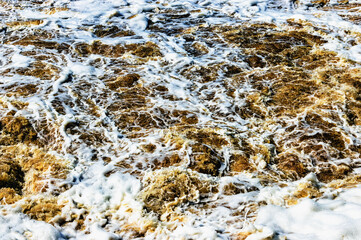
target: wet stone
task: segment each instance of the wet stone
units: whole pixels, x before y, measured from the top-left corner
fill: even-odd
[[[98,25],[92,29],[93,34],[98,37],[102,38],[107,37],[113,38],[118,37],[122,37],[131,36],[135,34],[132,31],[123,29],[118,27],[119,26],[112,25],[108,26]]]
[[[250,170],[254,170],[254,166],[249,162],[249,158],[246,157],[246,156],[239,154],[233,154],[230,158],[230,172],[241,172]]]
[[[9,116],[7,117],[3,117],[0,121],[0,129],[3,134],[6,135],[10,136],[10,139],[6,140],[6,138],[2,140],[1,139],[1,144],[11,144],[21,142],[35,142],[37,139],[37,134],[33,127],[32,126],[29,120],[23,117],[17,117]]]
[[[33,84],[13,84],[3,89],[7,90],[7,95],[10,96],[30,96],[35,94],[36,92],[37,94],[38,89],[37,85]]]
[[[56,216],[61,214],[62,205],[57,204],[57,199],[55,198],[43,198],[45,199],[27,200],[26,203],[21,206],[22,210],[23,213],[27,215],[32,219],[40,221],[51,222],[54,218]]]
[[[108,83],[107,84],[111,90],[115,90],[122,87],[132,87],[140,78],[140,76],[139,75],[135,73],[131,73],[126,75],[117,77],[116,80],[112,81]]]
[[[142,190],[139,196],[145,204],[145,208],[149,211],[152,211],[160,215],[173,211],[175,207],[190,203],[197,203],[201,199],[210,195],[215,187],[214,183],[191,171],[178,168],[165,168],[148,174],[143,181],[144,185]]]
[[[156,44],[151,42],[147,42],[146,44],[142,45],[141,45],[135,49],[132,53],[133,54],[137,56],[142,58],[153,57],[161,57],[162,55],[162,54],[159,49],[159,48]]]
[[[17,69],[16,72],[17,74],[27,76],[32,76],[38,78],[42,80],[50,80],[58,77],[59,75],[60,70],[59,68],[55,66],[42,61],[37,61],[33,63],[31,63],[29,67]]]
[[[19,164],[16,162],[10,159],[6,159],[0,158],[0,189],[3,190],[3,188],[9,188],[13,189],[17,193],[21,193],[24,182],[25,182],[24,177],[24,173]]]
[[[108,45],[104,44],[100,41],[96,40],[91,44],[83,43],[79,43],[73,46],[76,53],[83,57],[89,56],[90,54],[103,55],[101,56],[111,57],[115,58],[120,57],[124,54],[126,50],[125,50],[124,46],[120,45]]]
[[[317,173],[317,176],[320,181],[325,182],[329,182],[336,179],[342,179],[346,177],[347,177],[348,174],[352,172],[352,168],[349,166],[345,164],[341,164],[339,165],[334,165],[326,169],[321,169],[319,173]]]
[[[307,171],[297,155],[293,154],[280,154],[273,160],[278,163],[277,164],[278,168],[285,174],[285,178],[288,179],[299,179],[303,177],[307,174]]]
[[[192,149],[190,168],[195,171],[202,173],[209,174],[213,176],[218,176],[220,168],[222,164],[222,159],[221,155],[211,148],[206,145],[202,144],[191,144],[190,146]]]
[[[222,193],[226,195],[234,195],[242,193],[246,193],[260,190],[257,187],[253,186],[240,182],[232,182],[230,183],[229,183],[224,186],[223,185]]]
[[[153,161],[154,167],[154,169],[160,169],[160,168],[181,166],[181,164],[184,164],[184,159],[176,153],[172,153],[174,154],[168,154],[165,156],[161,158],[157,159]]]
[[[20,200],[22,197],[15,189],[11,188],[0,188],[0,204],[3,205],[13,204]]]
[[[186,137],[189,139],[196,141],[202,144],[212,146],[219,149],[229,144],[227,140],[219,134],[210,130],[205,129],[201,129],[197,131],[191,130],[186,133]]]

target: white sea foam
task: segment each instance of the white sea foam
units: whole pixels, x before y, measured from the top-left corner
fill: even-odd
[[[29,217],[20,213],[15,213],[7,215],[0,215],[0,222],[1,226],[0,233],[0,238],[5,239],[29,239],[50,240],[66,239],[58,230],[51,225],[44,222],[37,221],[29,219]]]
[[[254,234],[246,239],[264,239],[265,231],[271,236],[276,234],[280,237],[285,237],[289,239],[359,239],[361,232],[360,224],[361,220],[360,216],[361,212],[361,207],[359,199],[361,192],[361,188],[359,187],[353,189],[347,190],[342,193],[335,199],[324,199],[317,201],[309,199],[304,199],[298,204],[287,209],[280,206],[270,205],[260,209],[255,225],[259,233]]]

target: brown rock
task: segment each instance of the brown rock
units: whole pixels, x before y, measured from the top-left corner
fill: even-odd
[[[37,134],[33,127],[32,126],[29,120],[24,117],[20,117],[6,116],[8,117],[3,117],[0,121],[0,130],[1,130],[3,134],[10,136],[10,140],[5,142],[1,141],[3,145],[7,143],[10,144],[21,142],[35,142],[37,138]]]
[[[13,188],[0,188],[0,204],[4,205],[8,204],[12,204],[18,201],[23,197],[17,193]]]
[[[230,159],[230,172],[241,172],[254,169],[254,168],[250,163],[248,158],[247,157],[240,154],[233,154]]]
[[[151,42],[147,42],[146,44],[142,45],[141,45],[135,49],[132,53],[133,54],[137,56],[142,58],[153,57],[158,57],[162,56],[162,54],[159,49],[159,47],[155,44]]]
[[[96,25],[92,30],[93,34],[98,37],[102,38],[105,37],[109,37],[113,38],[118,37],[131,36],[135,34],[132,31],[120,29],[120,28],[114,25],[110,26]]]
[[[302,178],[306,175],[307,171],[297,155],[293,154],[284,154],[276,157],[275,160],[278,164],[277,165],[280,170],[285,174],[287,178],[296,179]]]
[[[9,188],[13,189],[18,193],[20,193],[22,189],[24,182],[24,173],[21,168],[19,164],[10,159],[6,159],[0,158],[0,188]]]
[[[115,90],[119,88],[129,87],[127,88],[129,88],[133,86],[140,78],[140,76],[139,75],[135,73],[131,73],[126,75],[117,77],[116,80],[113,81],[108,83],[107,84],[111,90]]]
[[[27,203],[22,205],[22,212],[27,215],[31,218],[40,221],[50,222],[53,218],[61,213],[62,205],[58,205],[57,203],[57,199],[55,198],[39,198],[41,199],[31,200],[27,200]]]
[[[176,168],[165,168],[160,170],[152,172],[145,176],[143,188],[139,196],[145,204],[145,208],[150,211],[160,214],[173,211],[174,208],[180,205],[188,203],[197,203],[201,197],[206,197],[212,192],[215,187],[215,184],[206,179],[202,179],[202,177],[193,171]]]
[[[342,179],[346,177],[351,171],[352,173],[352,168],[349,166],[345,164],[341,164],[339,165],[333,165],[330,167],[325,169],[321,169],[319,173],[317,173],[317,176],[320,181],[325,182],[329,182],[336,179]]]
[[[220,172],[219,172],[221,165],[220,155],[213,149],[203,144],[191,144],[190,146],[192,149],[190,168],[195,171],[202,173],[209,174],[213,176],[218,176]]]

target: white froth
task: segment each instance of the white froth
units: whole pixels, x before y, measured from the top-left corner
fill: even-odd
[[[335,240],[342,239],[357,240],[361,234],[361,205],[359,200],[361,192],[361,187],[347,190],[334,200],[326,199],[317,201],[309,199],[304,199],[298,204],[287,209],[280,206],[271,205],[261,208],[256,220],[255,225],[259,232],[246,239],[259,240],[264,239],[262,232],[272,232],[271,236],[277,233],[281,237],[285,237],[288,239],[320,240],[325,239]]]
[[[12,63],[10,66],[10,67],[17,68],[27,68],[32,61],[33,60],[29,57],[25,56],[18,53],[16,53],[11,57]]]
[[[141,31],[147,30],[146,29],[148,25],[148,19],[145,15],[141,14],[137,14],[137,15],[129,20],[129,23],[128,23],[131,28],[132,29],[136,31],[136,32]]]
[[[0,233],[0,239],[18,239],[20,240],[25,239],[54,240],[58,240],[65,239],[59,231],[51,225],[44,222],[41,222],[29,219],[26,215],[20,214],[11,214],[7,215],[0,215],[0,226],[1,224]]]

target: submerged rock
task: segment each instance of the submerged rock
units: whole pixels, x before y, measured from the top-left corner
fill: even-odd
[[[59,194],[60,189],[55,186],[55,183],[61,179],[65,179],[69,171],[69,162],[46,152],[41,148],[34,146],[30,146],[23,144],[16,144],[18,145],[4,146],[0,146],[0,168],[1,172],[0,187],[0,199],[2,204],[10,204],[24,197],[29,197],[44,192],[49,192],[52,194]],[[48,191],[51,184],[53,189]]]
[[[37,138],[37,134],[33,127],[32,126],[29,120],[23,117],[19,117],[7,116],[8,117],[3,117],[0,121],[0,130],[3,134],[3,136],[1,140],[0,141],[3,145],[7,145],[22,142],[35,142]]]
[[[57,198],[53,197],[39,197],[36,199],[28,199],[21,205],[22,211],[23,213],[28,215],[31,219],[34,219],[40,221],[51,222],[58,215],[60,215],[63,205],[59,205],[57,202]]]
[[[168,214],[175,210],[176,207],[188,204],[197,204],[203,199],[211,195],[216,189],[216,184],[209,178],[196,172],[182,168],[164,168],[162,169],[146,173],[143,180],[143,188],[138,196],[144,203],[144,207],[148,210],[160,215],[164,214]]]
[[[0,159],[0,197],[1,203],[10,204],[14,202],[19,199],[19,197],[22,193],[23,186],[25,181],[24,176],[25,175],[19,164],[11,159],[1,158]]]

